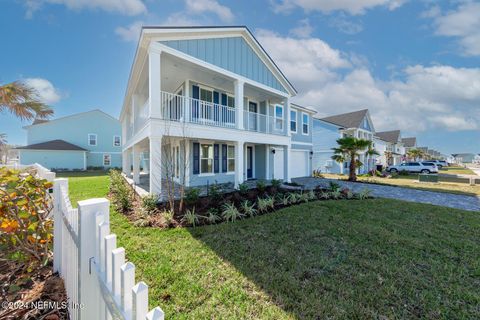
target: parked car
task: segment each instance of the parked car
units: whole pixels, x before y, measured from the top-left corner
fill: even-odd
[[[388,166],[386,170],[391,173],[397,173],[403,171],[405,171],[415,173],[438,173],[438,168],[435,163],[429,162],[406,162],[408,163],[403,163],[399,165],[396,165]]]
[[[444,160],[436,160],[432,161],[439,167],[440,170],[443,167],[447,167],[448,165],[448,163]]]

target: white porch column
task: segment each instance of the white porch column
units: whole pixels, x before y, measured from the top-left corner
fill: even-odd
[[[131,100],[131,104],[132,122],[132,133],[135,133],[136,131],[136,122],[137,114],[136,114],[138,106],[137,105],[137,100],[138,102],[137,96],[136,94],[132,94]]]
[[[154,51],[150,50],[149,55],[149,117],[160,118],[161,116],[161,53]]]
[[[268,180],[271,176],[270,171],[270,147],[267,143],[265,146],[265,174],[264,178]],[[267,107],[268,109],[268,104]]]
[[[287,146],[284,146],[284,181],[289,182],[291,182],[289,169],[290,159],[290,155],[291,149],[289,145],[285,145]]]
[[[239,129],[243,130],[244,128],[244,82],[240,80],[236,80],[234,86],[235,86],[234,90],[235,94],[235,100],[236,120],[236,127]]]
[[[287,136],[291,136],[290,125],[290,98],[286,98],[284,101],[284,107],[285,113],[284,117],[285,121],[286,122],[284,127],[286,131],[287,135]],[[300,124],[301,126],[301,122],[300,120]],[[298,127],[298,123],[297,126]],[[298,128],[297,129],[298,132]]]
[[[187,79],[185,82],[184,95],[185,96],[183,108],[184,108],[184,121],[186,122],[190,122],[191,106],[190,99],[189,99],[191,95],[190,92],[190,80]]]
[[[149,166],[150,166],[149,170],[150,174],[149,176],[150,194],[161,194],[162,184],[162,174],[161,170],[162,166],[162,136],[151,136],[150,141],[149,150],[150,148],[149,157]]]
[[[245,146],[243,141],[237,141],[235,145],[235,188],[238,188],[239,184],[243,183],[244,181],[244,166],[245,162],[244,155],[244,150]]]
[[[138,146],[136,145],[134,145],[132,149],[133,177],[135,184],[139,184],[140,182],[140,150]]]

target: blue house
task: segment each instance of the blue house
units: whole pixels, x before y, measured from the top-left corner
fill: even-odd
[[[121,145],[121,129],[119,121],[115,118],[99,110],[94,110],[51,120],[36,120],[30,125],[23,128],[27,130],[27,145],[19,148],[19,163],[24,165],[38,163],[47,168],[57,170],[85,170],[91,168],[104,168],[121,167],[122,162]]]

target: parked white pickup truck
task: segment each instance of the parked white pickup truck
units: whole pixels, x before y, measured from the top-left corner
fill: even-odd
[[[425,163],[425,162],[407,162],[399,165],[395,165],[389,166],[387,167],[386,171],[392,173],[397,173],[401,171],[404,171],[416,173],[438,173],[438,167],[434,164],[430,162]]]

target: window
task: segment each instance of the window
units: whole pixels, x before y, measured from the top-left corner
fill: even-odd
[[[113,145],[116,146],[120,146],[121,144],[121,137],[117,135],[116,134],[113,138]]]
[[[110,166],[111,164],[111,155],[109,154],[104,154],[103,157],[103,165],[106,166]]]
[[[227,106],[233,108],[235,107],[235,101],[234,97],[230,96],[227,96]]]
[[[276,105],[275,108],[275,129],[279,130],[283,130],[283,106],[281,105]]]
[[[200,100],[209,102],[213,102],[213,91],[208,90],[203,88],[200,88]]]
[[[96,146],[97,144],[97,135],[95,134],[88,134],[88,145],[92,146]]]
[[[309,115],[304,113],[302,115],[302,133],[308,135],[309,133]]]
[[[234,172],[235,170],[235,147],[232,145],[228,145],[227,154],[227,171],[230,172]]]
[[[213,145],[209,144],[201,144],[200,149],[200,173],[213,173],[213,162],[214,158],[213,151]]]
[[[290,131],[296,133],[297,131],[297,111],[293,110],[291,110],[290,113]]]

